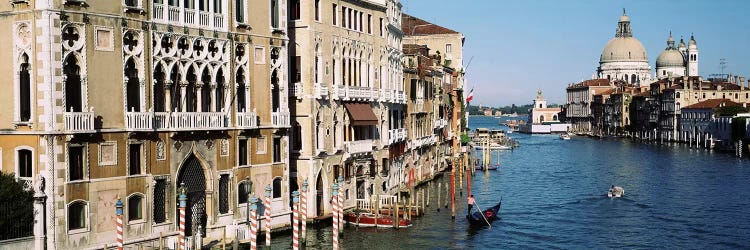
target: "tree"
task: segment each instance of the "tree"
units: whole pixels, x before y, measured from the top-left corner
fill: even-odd
[[[14,175],[9,173],[0,173],[0,240],[10,239],[29,236],[33,233],[34,216],[33,205],[33,191],[29,190],[24,190],[23,184],[17,182]]]

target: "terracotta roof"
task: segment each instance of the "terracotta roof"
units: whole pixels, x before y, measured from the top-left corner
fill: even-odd
[[[682,109],[711,109],[720,107],[725,106],[741,106],[741,104],[732,101],[728,99],[709,99],[695,104],[683,107]]]
[[[409,15],[404,13],[402,16],[402,30],[406,36],[419,35],[449,34],[459,34],[459,32],[437,25],[415,17]]]
[[[616,92],[616,89],[607,89],[602,92],[596,94],[598,95],[609,95]]]
[[[589,79],[591,80],[586,80],[582,82],[574,84],[568,87],[568,89],[583,87],[600,86],[610,86],[609,80],[607,79]]]

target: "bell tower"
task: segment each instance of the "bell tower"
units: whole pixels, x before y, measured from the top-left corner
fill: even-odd
[[[697,44],[695,40],[693,35],[691,33],[691,36],[688,47],[687,51],[688,57],[688,75],[691,76],[698,76],[698,51]]]

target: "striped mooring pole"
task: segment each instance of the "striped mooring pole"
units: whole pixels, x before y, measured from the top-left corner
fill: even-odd
[[[187,199],[186,194],[187,190],[185,187],[184,183],[181,183],[178,191],[179,195],[178,197],[179,205],[179,243],[178,250],[185,250],[185,217],[186,201]]]
[[[251,250],[256,250],[257,248],[257,236],[258,224],[257,220],[258,217],[256,212],[257,210],[257,205],[258,199],[253,195],[250,200],[250,238]]]
[[[338,211],[337,207],[339,190],[338,184],[334,182],[333,187],[332,195],[333,227],[333,240],[332,238],[333,246],[333,250],[338,250],[339,248],[339,222]]]
[[[265,242],[266,246],[270,246],[271,242],[271,194],[272,188],[270,184],[265,188],[264,210],[265,222]]]
[[[302,185],[302,189],[300,205],[301,221],[301,242],[303,245],[306,244],[306,232],[307,210],[307,205],[306,207],[307,200],[308,184],[307,179],[305,179]]]
[[[344,219],[343,206],[344,208],[344,198],[343,185],[344,181],[343,177],[339,176],[338,182],[339,184],[339,188],[342,190],[339,190],[338,197],[338,204],[337,202],[338,207],[339,227],[339,236],[343,235]]]
[[[293,248],[294,250],[298,250],[299,248],[299,191],[294,190],[292,194],[293,200],[293,223],[292,227],[293,231]]]
[[[122,218],[123,214],[123,204],[120,197],[118,197],[116,203],[116,216],[117,244],[117,248],[118,250],[122,250],[123,248],[123,222]]]

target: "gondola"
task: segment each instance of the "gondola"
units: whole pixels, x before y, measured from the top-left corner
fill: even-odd
[[[499,218],[498,214],[501,208],[502,200],[494,206],[481,211],[484,213],[484,218],[481,212],[477,211],[471,214],[466,216],[468,221],[471,226],[483,226],[488,224]]]

